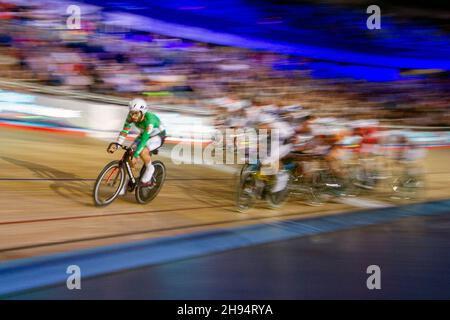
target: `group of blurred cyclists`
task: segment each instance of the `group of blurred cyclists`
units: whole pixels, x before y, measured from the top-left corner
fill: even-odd
[[[401,166],[403,178],[407,175],[415,180],[423,173],[418,161],[425,156],[424,149],[411,138],[409,132],[404,130],[391,130],[383,127],[377,119],[346,119],[331,117],[316,117],[312,111],[305,109],[298,105],[279,106],[273,105],[262,105],[256,100],[248,103],[236,103],[230,102],[218,116],[215,123],[217,129],[249,129],[277,131],[277,146],[265,154],[258,153],[258,167],[254,164],[253,168],[264,174],[264,168],[271,167],[265,174],[275,176],[274,182],[271,187],[271,193],[278,193],[286,188],[291,176],[307,178],[314,170],[313,159],[319,159],[326,164],[327,169],[341,191],[344,192],[344,185],[350,181],[353,187],[357,186],[364,189],[373,189],[378,180],[385,178],[389,175],[393,178],[393,172],[388,172],[387,160]],[[249,147],[245,145],[236,145],[236,150]],[[258,137],[258,144],[268,137]],[[267,145],[272,146],[273,140]],[[256,147],[251,152],[257,152]]]

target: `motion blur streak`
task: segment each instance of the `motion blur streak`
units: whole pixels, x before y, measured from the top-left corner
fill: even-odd
[[[266,239],[276,240],[275,224],[288,234],[307,219],[327,219],[352,230],[342,234],[360,234],[349,243],[350,248],[363,247],[366,232],[401,242],[403,238],[392,235],[388,230],[402,226],[410,233],[411,247],[420,246],[422,234],[436,234],[439,227],[448,233],[448,224],[434,222],[449,220],[438,216],[428,220],[419,213],[430,204],[418,205],[416,218],[405,218],[410,204],[441,200],[438,215],[447,216],[450,140],[450,11],[440,2],[428,1],[428,8],[409,0],[407,8],[381,1],[380,29],[367,28],[369,0],[314,1],[192,0],[141,1],[137,0],[36,1],[0,0],[0,235],[0,261],[13,265],[28,257],[51,261],[50,255],[150,239],[201,234],[207,243],[213,232],[263,226]],[[315,248],[329,249],[317,239],[301,241],[286,238],[284,250],[257,261],[260,252],[248,247],[250,260],[241,262],[271,273],[295,295],[267,289],[272,298],[309,296],[294,290],[288,283],[295,283],[296,258],[281,257],[293,252],[307,259]],[[443,298],[443,287],[436,288],[436,273],[447,264],[446,257],[422,254],[429,266],[423,276],[419,292],[432,292]],[[386,223],[384,227],[362,228],[358,214],[346,221],[347,213],[369,209],[373,223]],[[374,245],[382,262],[395,260],[389,250],[402,245]],[[259,242],[256,233],[248,232],[243,236],[227,233],[236,243],[245,238],[245,246]],[[130,147],[138,134],[153,139],[155,149],[144,142],[137,151]],[[427,245],[446,251],[445,237],[431,236]],[[134,126],[130,125],[128,104],[133,98],[145,99],[134,109]],[[395,266],[416,264],[409,248]],[[205,268],[211,274],[242,258],[237,252],[238,259],[229,258],[220,269],[209,263]],[[374,263],[360,249],[350,261]],[[146,165],[127,170],[139,153]],[[218,288],[227,288],[230,278],[214,277]],[[256,298],[266,283],[249,283]],[[231,288],[218,297],[244,297]],[[318,259],[327,265],[333,265],[326,250]],[[337,260],[346,255],[344,246],[336,245]],[[396,211],[392,225],[380,218]],[[216,239],[217,248],[230,249],[229,243]],[[329,297],[340,291],[330,287],[321,297]],[[205,150],[219,162],[209,163],[204,159]],[[113,144],[121,132],[123,145]],[[193,288],[184,288],[183,293],[197,294]],[[251,142],[244,135],[251,131],[255,133]],[[144,273],[132,273],[139,278],[144,283]],[[307,269],[297,278],[308,279]],[[259,136],[262,131],[277,135]],[[325,228],[317,233],[334,232]],[[194,252],[200,245],[190,244]],[[121,281],[122,275],[109,281]],[[97,291],[100,297],[111,296]]]

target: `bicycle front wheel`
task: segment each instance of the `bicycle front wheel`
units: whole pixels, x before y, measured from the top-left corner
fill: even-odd
[[[106,165],[99,175],[95,183],[93,194],[94,201],[95,205],[100,206],[105,206],[113,202],[119,194],[125,180],[125,170],[121,165],[119,161],[113,161]]]

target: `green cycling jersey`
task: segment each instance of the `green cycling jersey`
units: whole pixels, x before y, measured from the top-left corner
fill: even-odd
[[[161,135],[165,136],[165,131],[158,116],[151,112],[146,112],[144,116],[141,121],[134,123],[135,125],[141,132],[138,138],[139,142],[134,154],[134,157],[139,157],[142,151],[146,146],[146,144],[150,138],[157,135]],[[117,140],[119,144],[123,143],[131,128],[132,123],[130,115],[128,115],[126,120]]]

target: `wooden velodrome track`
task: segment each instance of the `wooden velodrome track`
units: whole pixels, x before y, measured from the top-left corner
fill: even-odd
[[[267,209],[263,203],[246,214],[235,212],[233,195],[235,183],[234,175],[198,165],[174,165],[169,158],[157,157],[166,164],[168,171],[166,183],[157,198],[150,204],[143,206],[136,203],[133,194],[118,199],[112,204],[104,208],[94,207],[92,199],[92,189],[96,176],[107,162],[119,158],[119,154],[110,155],[105,152],[107,143],[89,138],[34,131],[0,128],[0,261],[27,257],[128,241],[241,225],[328,214],[337,214],[351,210],[361,210],[357,206],[340,203],[330,203],[320,207],[311,207],[294,200],[278,210]],[[424,195],[426,200],[448,198],[450,194],[448,183],[450,179],[449,159],[450,152],[446,149],[430,151],[425,163],[428,173],[426,177],[427,190]]]

